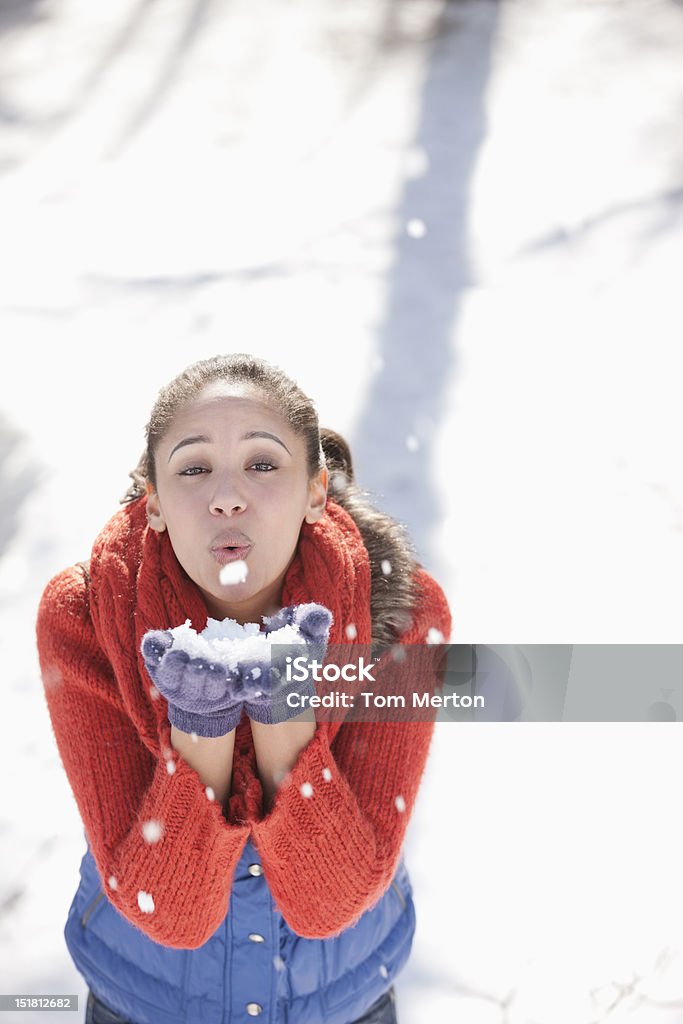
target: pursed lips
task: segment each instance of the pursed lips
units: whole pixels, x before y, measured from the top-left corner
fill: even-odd
[[[215,547],[211,549],[215,559],[222,564],[232,561],[246,558],[251,549],[252,545],[236,546],[225,545],[220,547]]]

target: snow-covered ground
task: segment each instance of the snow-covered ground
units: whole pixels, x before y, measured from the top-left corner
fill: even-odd
[[[81,0],[12,0],[0,7],[0,323],[4,360],[1,382],[0,647],[5,668],[0,825],[0,992],[86,992],[63,944],[62,931],[84,847],[82,826],[51,735],[34,644],[35,608],[45,582],[63,566],[88,555],[91,542],[127,487],[156,390],[189,362],[226,350],[252,351],[283,366],[316,400],[322,421],[349,437],[362,484],[409,527],[425,563],[445,588],[453,609],[455,643],[677,643],[683,619],[683,485],[677,456],[683,416],[679,402],[683,183],[683,7],[673,0],[367,0],[360,2],[172,0],[94,4]],[[677,812],[681,755],[675,727],[658,724],[460,724],[440,724],[406,849],[419,907],[415,951],[398,984],[400,1024],[465,1020],[470,1024],[683,1023],[682,851]],[[681,718],[683,705],[675,680],[662,680]],[[3,1020],[35,1024],[45,1015],[5,1013]]]

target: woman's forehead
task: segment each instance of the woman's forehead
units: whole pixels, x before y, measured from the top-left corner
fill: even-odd
[[[225,389],[206,392],[186,403],[179,409],[164,438],[164,446],[172,450],[179,441],[189,435],[208,440],[217,440],[219,436],[231,436],[235,430],[243,437],[261,432],[273,434],[281,439],[290,454],[294,454],[297,448],[302,448],[304,442],[277,410],[270,406],[258,393],[244,394],[227,393]]]
[[[239,389],[235,386],[205,388],[200,395],[181,406],[174,418],[174,423],[184,420],[195,419],[222,419],[229,422],[232,418],[241,420],[245,417],[254,416],[276,422],[287,429],[288,424],[281,414],[257,392],[253,390]]]

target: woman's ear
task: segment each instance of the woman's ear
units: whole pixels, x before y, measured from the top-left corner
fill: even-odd
[[[324,511],[327,499],[328,477],[328,470],[324,467],[315,479],[311,482],[309,490],[309,500],[305,516],[305,521],[310,524],[315,522],[320,519]]]
[[[148,522],[151,528],[160,533],[164,532],[166,528],[165,520],[161,510],[158,495],[150,481],[146,481],[146,486],[147,500],[146,505]]]

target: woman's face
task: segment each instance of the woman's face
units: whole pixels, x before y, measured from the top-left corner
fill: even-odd
[[[254,388],[217,382],[207,386],[198,397],[180,408],[156,452],[157,491],[148,483],[147,511],[151,528],[161,532],[167,528],[177,559],[203,594],[209,616],[220,619],[229,617],[241,622],[259,622],[261,616],[279,611],[283,580],[294,555],[303,521],[314,523],[324,512],[327,489],[327,470],[323,470],[312,482],[308,481],[304,442]],[[244,583],[222,584],[219,577],[227,556],[213,550],[217,544],[245,547],[234,554],[246,562],[248,572]]]

